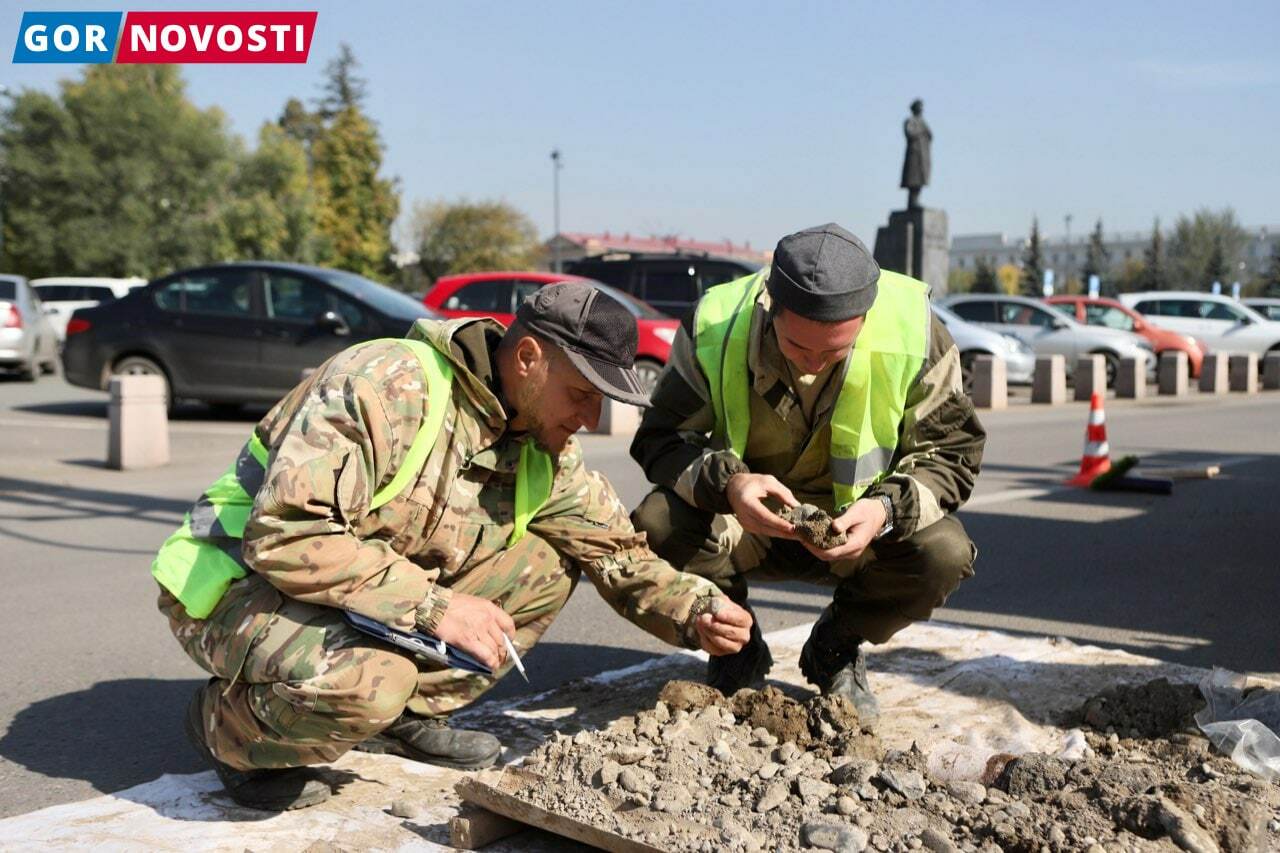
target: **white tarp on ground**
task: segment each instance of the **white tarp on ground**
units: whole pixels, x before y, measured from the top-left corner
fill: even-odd
[[[889,747],[906,748],[914,741],[931,756],[931,770],[956,778],[974,776],[993,752],[1072,752],[1079,739],[1060,725],[1061,715],[1116,682],[1139,683],[1160,676],[1197,683],[1205,671],[1055,638],[1026,637],[938,624],[914,625],[872,652],[869,677],[884,710],[878,733]],[[393,758],[352,752],[326,771],[338,794],[322,806],[276,816],[239,808],[222,795],[213,772],[165,777],[109,795],[0,820],[0,849],[172,850],[187,853],[208,850],[298,851],[447,849],[449,821],[458,806],[451,787],[461,773]],[[615,718],[651,705],[666,680],[700,676],[704,655],[675,654],[631,668],[604,674],[542,694],[481,706],[454,717],[459,726],[492,730],[511,748],[504,758],[514,760],[551,733],[600,727]],[[798,698],[809,694],[795,662],[810,626],[799,626],[768,636],[776,662],[770,681]],[[555,849],[554,837],[525,832],[490,850]],[[394,800],[406,801],[421,810],[412,820],[390,815]]]

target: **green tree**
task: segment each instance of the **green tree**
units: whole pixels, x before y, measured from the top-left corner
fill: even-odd
[[[383,153],[382,145],[373,126],[360,111],[350,108],[338,113],[319,136],[313,147],[313,182],[319,204],[318,227],[321,237],[320,262],[380,280],[389,273],[391,248],[391,228],[399,209],[399,195],[395,181],[379,177]]]
[[[948,272],[947,289],[947,293],[963,293],[970,292],[975,275],[975,271],[956,267],[951,267]]]
[[[1145,261],[1134,258],[1124,260],[1118,275],[1111,288],[1103,291],[1105,295],[1112,296],[1116,293],[1133,292],[1151,289],[1148,285],[1149,266]]]
[[[243,259],[263,259],[314,262],[320,249],[320,236],[317,231],[318,204],[308,176],[307,159],[303,144],[275,124],[267,123],[260,130],[257,150],[242,158],[231,181],[231,195],[223,215],[231,257]]]
[[[451,204],[442,202],[420,205],[414,211],[412,228],[423,272],[431,281],[452,273],[526,268],[534,264],[541,252],[535,227],[526,215],[504,202],[489,201],[474,203],[464,200]]]
[[[1263,277],[1259,289],[1262,295],[1270,297],[1280,297],[1280,240],[1273,243],[1267,271]]]
[[[307,110],[302,101],[296,98],[290,98],[286,103],[277,124],[286,135],[301,144],[309,159],[313,144],[323,130],[324,122],[318,113]]]
[[[344,110],[362,110],[367,92],[367,81],[357,76],[355,72],[359,65],[350,46],[344,42],[339,45],[339,55],[328,63],[325,70],[326,79],[323,97],[319,100],[317,114],[323,120],[331,120]]]
[[[1168,246],[1169,276],[1174,289],[1205,290],[1213,280],[1221,281],[1225,285],[1232,270],[1236,270],[1249,236],[1237,221],[1233,209],[1227,208],[1217,212],[1206,209],[1197,210],[1191,217],[1179,216]]]
[[[1096,275],[1104,282],[1109,277],[1110,267],[1110,258],[1109,253],[1105,245],[1102,219],[1098,218],[1088,244],[1085,263],[1081,273],[1081,279],[1086,288],[1091,276]]]
[[[1144,251],[1144,257],[1141,272],[1141,276],[1137,281],[1137,286],[1126,289],[1156,291],[1168,289],[1168,279],[1166,268],[1162,235],[1158,218],[1154,221],[1150,243]]]
[[[1033,226],[1023,254],[1021,275],[1019,281],[1020,292],[1025,296],[1038,297],[1043,294],[1044,265],[1040,234],[1038,227],[1038,219],[1033,219]]]
[[[1001,291],[997,278],[996,271],[992,264],[991,259],[986,257],[979,257],[976,262],[975,276],[972,287],[972,293],[997,293]]]
[[[0,117],[0,148],[5,152],[0,179],[4,201],[3,267],[31,276],[59,274],[132,275],[152,276],[183,266],[221,259],[228,246],[222,213],[239,150],[218,109],[199,110],[186,97],[184,83],[176,67],[160,65],[92,65],[76,80],[62,82],[58,97],[32,91],[18,93]]]

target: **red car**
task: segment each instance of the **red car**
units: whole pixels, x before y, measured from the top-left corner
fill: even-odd
[[[575,275],[530,271],[504,271],[453,275],[440,277],[422,299],[425,305],[448,318],[471,317],[490,317],[508,326],[514,319],[516,307],[531,293],[547,284],[565,281],[587,281],[625,306],[636,319],[639,332],[639,340],[635,367],[647,391],[652,390],[663,367],[667,362],[679,322],[659,312],[646,303],[611,286]]]
[[[1204,356],[1208,348],[1201,342],[1187,335],[1157,326],[1132,309],[1113,299],[1075,295],[1056,295],[1046,298],[1046,302],[1074,309],[1074,318],[1082,323],[1133,332],[1141,336],[1151,343],[1157,355],[1167,351],[1181,351],[1187,354],[1190,377],[1199,377]]]

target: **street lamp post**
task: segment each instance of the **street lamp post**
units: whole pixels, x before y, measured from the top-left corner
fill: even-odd
[[[561,269],[559,253],[560,215],[559,182],[559,173],[563,166],[559,149],[553,149],[550,155],[553,166],[553,226],[552,249],[552,265],[553,271],[559,273]]]
[[[1072,214],[1068,213],[1064,217],[1066,237],[1066,249],[1064,263],[1063,289],[1065,293],[1071,275],[1072,265],[1071,230]]]

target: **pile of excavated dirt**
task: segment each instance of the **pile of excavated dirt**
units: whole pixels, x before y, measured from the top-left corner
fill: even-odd
[[[778,511],[778,515],[785,521],[792,524],[797,532],[809,543],[821,549],[829,549],[845,544],[847,539],[845,534],[836,532],[832,529],[832,518],[825,510],[810,504],[800,504],[795,507],[784,507]]]
[[[801,703],[772,688],[741,691],[729,699],[700,684],[670,681],[653,708],[615,721],[606,729],[553,738],[528,756],[523,765],[540,779],[521,794],[533,804],[668,851],[760,851],[816,849],[838,851],[1084,851],[1102,853],[1125,851],[1280,851],[1280,786],[1267,784],[1211,752],[1208,740],[1163,723],[1174,716],[1164,703],[1182,687],[1166,683],[1112,691],[1087,701],[1084,708],[1107,709],[1106,729],[1173,732],[1169,737],[1132,738],[1117,732],[1089,731],[1079,761],[1038,754],[993,756],[981,782],[937,782],[927,775],[927,757],[917,749],[886,751],[872,733],[863,729],[846,699],[815,697]],[[1143,695],[1160,707],[1140,708]]]

